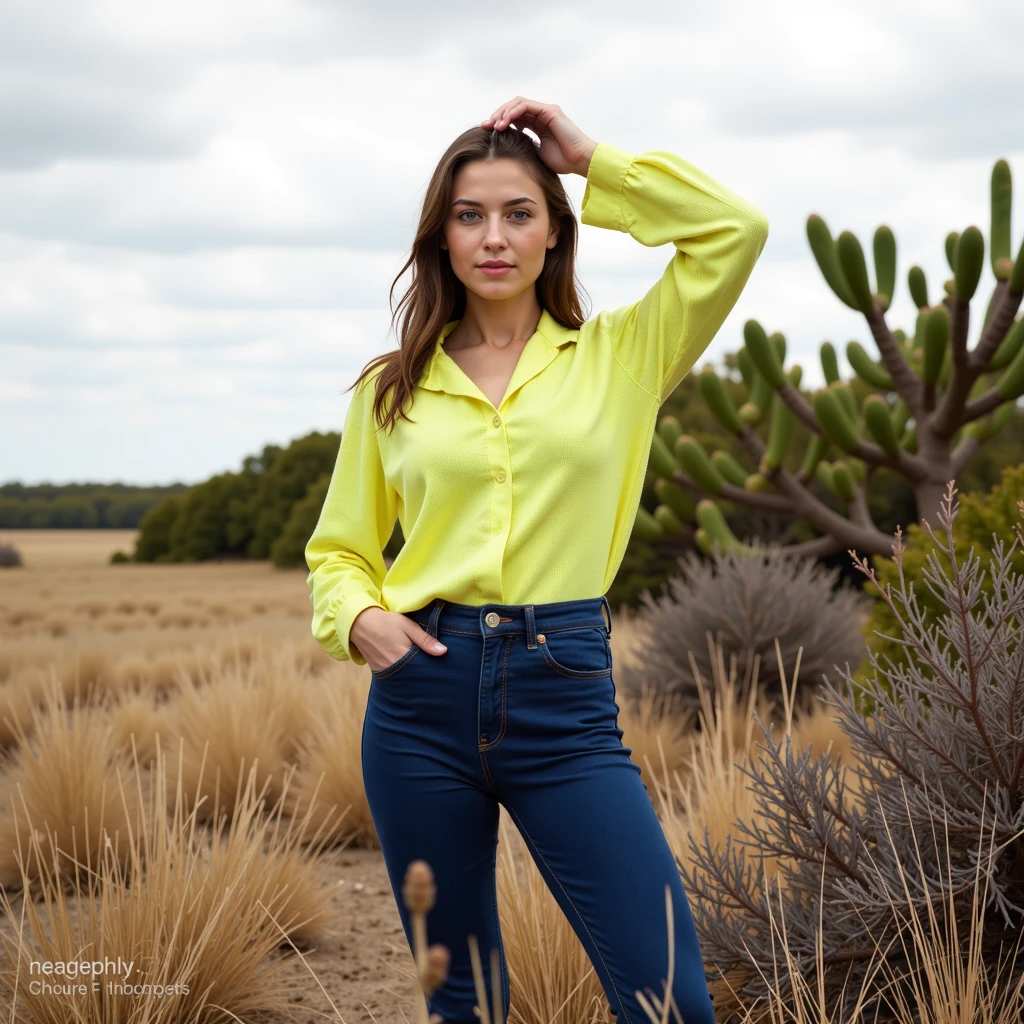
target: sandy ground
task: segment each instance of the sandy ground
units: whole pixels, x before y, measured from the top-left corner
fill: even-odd
[[[322,855],[324,872],[337,885],[332,905],[338,912],[335,935],[316,950],[303,954],[329,995],[345,1024],[403,1024],[414,1019],[413,998],[418,988],[412,978],[414,962],[405,937],[381,852],[351,847]],[[308,994],[304,1003],[320,1013],[333,1013],[321,989],[299,962],[298,967],[309,979]],[[301,1018],[303,1024],[323,1024],[324,1018],[313,1012]]]

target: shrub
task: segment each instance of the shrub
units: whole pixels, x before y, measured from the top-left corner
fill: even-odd
[[[0,543],[0,568],[4,568],[21,567],[23,563],[20,553],[13,545],[6,543]]]
[[[821,994],[830,1019],[845,1019],[873,961],[883,955],[890,977],[902,980],[902,987],[875,986],[873,1008],[887,1020],[925,966],[908,955],[907,928],[929,915],[956,922],[962,935],[971,931],[972,899],[984,893],[983,962],[992,972],[1024,924],[1024,648],[1018,642],[1024,614],[1024,577],[1009,572],[1016,540],[1007,552],[996,537],[991,565],[991,597],[984,597],[979,557],[972,550],[962,563],[953,547],[952,526],[958,511],[951,481],[939,519],[948,540],[933,542],[949,557],[950,573],[932,552],[922,573],[944,609],[936,624],[927,628],[913,589],[908,592],[900,530],[893,548],[903,611],[897,610],[888,585],[881,591],[913,657],[908,669],[869,655],[874,674],[863,682],[876,713],[867,718],[859,711],[858,685],[846,667],[842,692],[825,677],[822,696],[850,741],[855,760],[850,766],[795,751],[790,740],[774,742],[771,727],[763,725],[763,754],[742,770],[749,776],[757,817],[735,823],[736,840],[719,845],[690,836],[691,861],[682,867],[706,955],[747,997],[766,998],[770,981],[790,992],[801,988],[824,965]],[[788,955],[780,965],[771,920],[785,918]],[[767,875],[762,865],[765,856],[778,858],[778,872]],[[855,558],[856,567],[878,586],[877,578],[864,560]]]
[[[1012,531],[1016,516],[1016,503],[1024,491],[1024,463],[1003,468],[1000,481],[989,493],[966,493],[960,497],[955,550],[958,559],[963,560],[972,547],[987,548],[993,533],[1004,538]],[[892,636],[897,630],[897,620],[886,601],[875,600],[869,618],[864,627],[864,639],[874,653],[891,659],[894,664],[908,667],[907,647]],[[903,570],[912,579],[918,579],[929,557],[937,557],[947,572],[950,568],[949,559],[923,526],[912,522],[907,529]],[[899,572],[893,559],[872,555],[871,560],[881,586],[895,585]],[[941,614],[944,607],[939,597],[930,588],[922,587],[917,595],[920,608],[933,616]],[[1020,550],[1011,559],[1013,572],[1024,574],[1024,550]],[[980,581],[983,593],[991,596],[992,580]],[[864,669],[855,677],[862,682]],[[864,581],[865,592],[871,585],[870,581]]]
[[[697,710],[700,705],[698,685],[690,661],[691,655],[706,686],[718,675],[712,669],[708,632],[720,647],[727,664],[735,656],[741,678],[751,678],[756,657],[760,659],[757,676],[759,690],[769,697],[781,696],[781,683],[774,645],[777,636],[785,664],[792,664],[802,647],[800,676],[818,681],[823,671],[852,658],[857,664],[864,653],[861,626],[870,610],[870,599],[853,586],[833,586],[840,569],[827,569],[814,559],[786,555],[780,545],[772,544],[757,548],[754,554],[716,550],[706,560],[691,551],[676,560],[683,574],[668,578],[668,593],[656,599],[646,592],[641,596],[644,609],[636,619],[643,655],[638,665],[624,663],[616,678],[625,693],[637,700],[645,682],[660,693],[676,695],[683,706]],[[797,695],[798,705],[806,705],[814,688],[806,688]]]
[[[280,534],[270,547],[270,561],[275,567],[284,568],[304,565],[304,553],[305,547],[317,524],[326,496],[332,473],[328,472],[323,474],[309,485],[303,497],[292,504],[290,514]]]

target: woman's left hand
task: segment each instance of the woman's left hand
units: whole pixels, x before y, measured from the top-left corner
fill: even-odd
[[[483,128],[492,127],[496,130],[504,130],[514,121],[517,129],[527,128],[538,136],[540,143],[538,148],[540,157],[545,164],[557,173],[577,173],[586,176],[592,154],[597,144],[583,133],[562,111],[557,104],[547,104],[517,96],[499,107],[491,117],[480,123]]]

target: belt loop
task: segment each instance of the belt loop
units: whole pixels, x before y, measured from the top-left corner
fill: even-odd
[[[610,637],[612,626],[612,617],[609,603],[607,600],[606,596],[602,595],[601,600],[603,608],[607,610],[608,620],[607,629],[609,637]]]
[[[527,649],[534,650],[538,648],[538,644],[536,638],[536,629],[534,615],[534,605],[524,605],[524,609],[527,635]]]
[[[427,632],[432,636],[436,638],[439,636],[438,621],[441,610],[445,603],[443,599],[435,598],[434,605],[428,623]]]

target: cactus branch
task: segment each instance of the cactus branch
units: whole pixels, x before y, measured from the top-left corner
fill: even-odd
[[[953,294],[949,301],[951,320],[951,373],[949,385],[937,410],[931,418],[930,427],[933,433],[940,437],[949,438],[958,427],[971,386],[980,372],[969,367],[966,340],[969,323],[969,303]]]
[[[811,406],[799,391],[790,382],[777,389],[777,394],[785,403],[795,416],[799,420],[809,429],[824,436],[821,426]]]
[[[840,549],[855,545],[859,550],[886,555],[891,552],[891,538],[872,525],[866,506],[863,511],[863,522],[855,522],[836,512],[818,499],[790,473],[783,466],[775,471],[766,474],[780,492],[788,501],[786,510],[800,516],[821,533],[831,537],[841,545]],[[764,441],[749,427],[745,428],[739,439],[754,462],[758,463],[765,449]],[[749,493],[740,488],[735,488],[740,500],[745,500]],[[802,550],[801,545],[785,547],[787,553]],[[861,484],[856,490],[864,492]]]
[[[900,348],[885,321],[884,314],[875,303],[870,312],[865,315],[883,362],[895,385],[896,390],[910,409],[916,413],[919,408],[921,395],[921,380],[906,361]]]
[[[742,503],[761,510],[784,513],[793,511],[791,504],[788,500],[778,495],[765,492],[753,492],[724,481],[720,490],[714,494],[716,498]],[[683,470],[677,469],[671,478],[681,485],[691,488],[699,493],[704,493],[703,488]]]
[[[968,364],[972,369],[981,372],[985,370],[992,356],[995,352],[1012,324],[1020,305],[1024,292],[1010,292],[1007,280],[999,280],[995,290],[996,296],[993,303],[993,312],[975,348],[969,353]]]
[[[950,453],[950,472],[954,479],[958,476],[961,471],[971,460],[980,448],[982,443],[978,436],[968,435],[963,437],[954,450]]]
[[[981,417],[1002,405],[1007,400],[1000,395],[995,386],[966,404],[959,419],[960,424],[965,424]]]
[[[895,456],[891,456],[881,447],[873,443],[859,439],[856,445],[849,453],[877,466],[886,466],[904,474],[910,481],[915,482],[925,477],[926,467],[921,459],[901,448]],[[826,436],[812,407],[796,388],[788,383],[782,387],[778,388],[776,394],[805,426],[822,437]]]
[[[860,551],[884,555],[889,555],[891,551],[891,538],[871,524],[865,508],[866,523],[860,524],[835,512],[825,504],[817,499],[807,488],[801,487],[787,470],[780,468],[773,481],[778,489],[785,495],[789,497],[796,512],[822,534],[830,535],[847,547],[854,547]],[[858,485],[857,490],[862,491],[864,486]]]
[[[1011,292],[1009,284],[1005,281],[996,281],[995,286],[995,294],[992,300],[992,313],[978,342],[968,355],[968,366],[980,372],[984,371],[995,351],[1010,329],[1021,303],[1024,292]]]
[[[813,540],[785,546],[782,550],[790,557],[800,557],[813,558],[824,557],[841,551],[844,547],[843,542],[829,535],[824,535]]]
[[[990,360],[1011,327],[1024,295],[1022,291],[1011,291],[1005,281],[998,281],[996,290],[1001,296],[995,300],[992,314],[977,345],[971,352],[958,355],[957,300],[953,299],[953,360],[950,386],[941,405],[932,420],[932,429],[939,437],[948,437],[961,425],[976,419],[998,407],[1004,400],[994,388],[967,404],[967,396],[973,383],[985,370]],[[965,339],[967,330],[965,312],[962,331]]]

